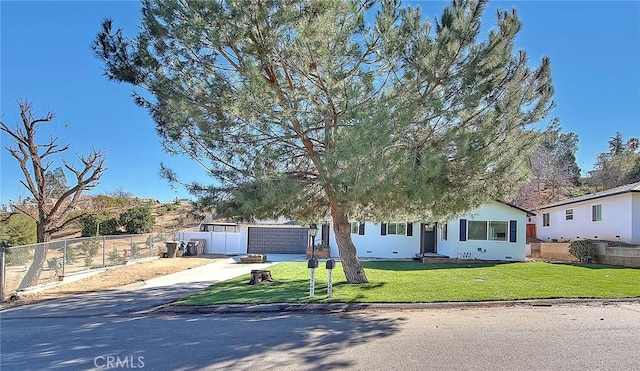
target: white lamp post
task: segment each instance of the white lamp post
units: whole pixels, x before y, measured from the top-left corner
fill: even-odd
[[[315,269],[318,265],[318,261],[315,258],[315,237],[318,233],[318,229],[315,223],[314,223],[309,226],[309,233],[311,237],[311,252],[312,250],[311,258],[308,262],[308,267],[310,270],[310,292],[309,294],[312,299],[314,297],[315,281]]]

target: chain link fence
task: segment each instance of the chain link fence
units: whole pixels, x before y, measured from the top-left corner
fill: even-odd
[[[125,264],[131,261],[160,256],[165,252],[165,241],[172,240],[176,238],[176,233],[155,233],[153,234],[102,236],[82,238],[11,247],[5,247],[4,261],[0,262],[1,276],[0,298],[8,297],[18,292],[60,281],[69,276],[85,273],[89,270]]]

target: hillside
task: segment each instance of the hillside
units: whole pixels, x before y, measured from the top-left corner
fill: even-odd
[[[154,217],[154,224],[151,231],[152,233],[175,232],[181,230],[195,230],[203,218],[193,216],[191,212],[192,206],[190,202],[186,201],[182,201],[163,204],[156,201],[145,201],[144,202],[153,204],[151,213]],[[81,237],[81,225],[73,225],[64,230],[53,235],[52,240],[58,240]],[[130,207],[140,204],[140,199],[132,198],[130,202],[127,206],[110,207],[105,210],[108,212],[118,215]]]

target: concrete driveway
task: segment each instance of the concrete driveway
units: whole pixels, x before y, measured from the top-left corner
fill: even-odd
[[[154,310],[162,306],[199,291],[213,284],[247,274],[254,269],[264,269],[274,264],[287,261],[305,261],[305,255],[296,255],[284,254],[280,255],[269,255],[267,263],[257,264],[239,264],[239,257],[235,257],[217,261],[213,263],[126,286],[119,289],[76,295],[58,299],[53,299],[42,302],[8,308],[0,311],[2,319],[25,318],[40,318],[44,317],[57,318],[103,316],[128,314],[143,314]]]

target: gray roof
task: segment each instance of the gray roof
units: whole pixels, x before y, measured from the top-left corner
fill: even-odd
[[[630,192],[640,192],[640,182],[636,182],[638,183],[633,183],[594,193],[564,200],[552,203],[546,205],[540,206],[540,209],[555,207],[585,201],[602,198],[610,196],[617,195]]]
[[[528,210],[522,208],[514,204],[507,202],[499,200],[496,200],[496,201],[505,205],[513,208],[523,212],[528,216],[535,216],[536,214]]]

